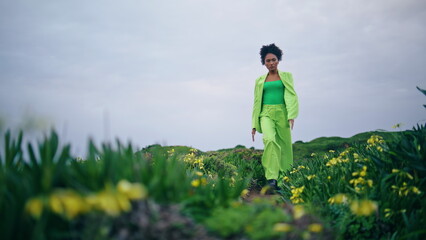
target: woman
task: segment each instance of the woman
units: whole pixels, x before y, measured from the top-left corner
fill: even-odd
[[[268,185],[275,190],[281,189],[277,185],[277,181],[280,171],[284,172],[290,169],[293,162],[293,156],[291,135],[290,128],[292,131],[294,124],[294,120],[298,114],[298,99],[293,84],[293,79],[291,73],[279,71],[278,66],[282,56],[282,51],[275,44],[263,45],[260,52],[262,64],[268,69],[268,73],[259,77],[256,81],[254,95],[254,102],[252,118],[252,136],[253,142],[256,131],[263,134],[264,150],[262,158],[262,162],[265,172],[265,176],[268,181]]]

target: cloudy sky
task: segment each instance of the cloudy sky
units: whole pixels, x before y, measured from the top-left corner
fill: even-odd
[[[43,128],[54,125],[65,141],[72,142],[74,152],[83,152],[89,136],[98,141],[110,141],[116,138],[133,143],[138,149],[157,142],[164,145],[188,145],[205,151],[233,147],[238,144],[263,148],[260,134],[252,143],[250,133],[254,80],[267,71],[261,64],[258,53],[261,45],[275,43],[284,50],[284,57],[278,69],[292,73],[300,103],[300,114],[295,123],[292,139],[307,141],[323,136],[336,136],[349,137],[360,132],[379,129],[392,130],[394,124],[403,123],[402,129],[407,129],[426,120],[426,112],[422,105],[426,99],[415,87],[426,88],[426,2],[422,0],[325,0],[321,1],[265,0],[246,0],[224,1],[217,0],[123,1],[68,1],[62,0],[44,1],[0,0],[0,116],[2,129],[23,127]]]

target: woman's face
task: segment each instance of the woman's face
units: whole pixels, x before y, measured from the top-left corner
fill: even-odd
[[[271,53],[268,53],[265,57],[265,64],[266,68],[270,71],[273,71],[277,70],[277,67],[279,63],[278,59],[276,55]]]

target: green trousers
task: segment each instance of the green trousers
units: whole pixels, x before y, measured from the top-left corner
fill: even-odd
[[[290,169],[293,163],[293,156],[291,134],[290,129],[290,125],[287,118],[287,112],[284,104],[279,104],[275,105],[263,105],[260,115],[260,122],[263,133],[264,151],[262,158],[262,162],[265,172],[265,176],[267,180],[274,179],[278,179],[280,171],[286,171]]]

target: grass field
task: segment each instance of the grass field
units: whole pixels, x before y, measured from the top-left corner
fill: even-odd
[[[397,132],[370,132],[358,134],[350,138],[322,137],[305,143],[299,142],[294,143],[295,162],[292,170],[281,174],[279,181],[282,191],[272,194],[264,187],[265,181],[261,162],[262,150],[237,146],[233,148],[204,152],[184,146],[169,146],[151,145],[139,151],[118,142],[112,145],[96,146],[90,142],[88,155],[83,159],[70,155],[70,145],[62,146],[55,131],[37,145],[22,143],[23,134],[13,136],[9,132],[4,135],[4,152],[0,159],[0,235],[2,239],[423,239],[426,235],[426,200],[424,192],[426,188],[426,125],[420,125],[409,131]]]

